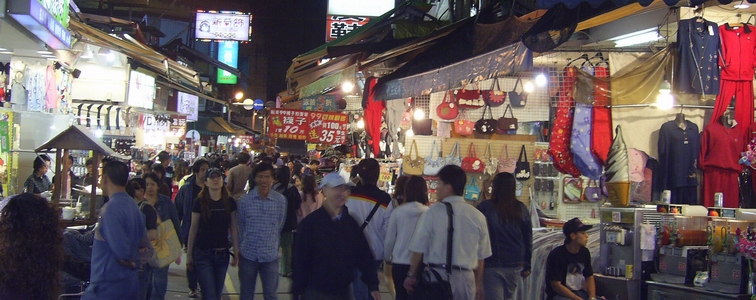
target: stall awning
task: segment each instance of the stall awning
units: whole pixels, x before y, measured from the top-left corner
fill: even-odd
[[[162,75],[171,79],[171,81],[183,82],[195,87],[200,88],[199,79],[195,70],[185,67],[147,46],[140,43],[126,34],[122,37],[118,37],[108,34],[88,25],[84,24],[72,19],[70,22],[70,28],[80,34],[88,42],[101,47],[112,49],[125,55],[157,72]]]
[[[228,104],[228,102],[202,93],[197,91],[198,90],[188,88],[188,87],[170,82],[166,78],[161,76],[162,77],[156,78],[157,82],[185,93],[187,93],[198,96],[200,98],[204,99],[221,104],[226,105]]]
[[[304,86],[300,89],[299,99],[315,95],[319,95],[326,90],[339,86],[344,81],[356,82],[356,65],[352,65],[347,67],[342,70],[318,80],[308,85]]]
[[[90,131],[87,127],[80,125],[73,125],[68,128],[38,147],[35,151],[39,152],[43,152],[55,149],[64,149],[87,150],[98,152],[124,161],[130,159],[129,157],[121,155],[106,145]]]
[[[188,125],[188,130],[196,130],[202,135],[244,135],[245,131],[232,128],[223,118],[219,117],[214,117],[210,118],[206,117],[200,117],[197,122],[194,122],[193,125]]]

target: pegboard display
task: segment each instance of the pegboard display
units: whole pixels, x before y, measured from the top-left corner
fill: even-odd
[[[420,136],[417,135],[409,137],[405,137],[405,141],[401,154],[408,155],[413,140],[417,145],[418,152],[418,156],[424,158],[430,156],[431,149],[434,142],[435,141],[438,151],[441,152],[443,144],[443,139],[439,137],[435,136]],[[448,152],[443,152],[444,157]]]
[[[532,92],[523,94],[527,96],[527,103],[524,107],[512,108],[514,116],[518,119],[518,122],[545,121],[549,120],[549,109],[550,101],[547,87],[539,87],[534,84],[533,76],[528,75],[526,76],[520,76],[521,82],[517,85],[516,90],[519,93],[523,92],[525,83],[530,82],[536,87]],[[464,88],[473,90],[477,89],[484,90],[489,90],[495,88],[494,80],[498,80],[500,90],[506,92],[512,91],[515,87],[516,82],[518,77],[501,77],[501,78],[485,80],[481,82],[468,85]],[[451,122],[439,118],[436,113],[436,109],[443,101],[445,93],[449,97],[453,92],[442,91],[430,94],[429,104],[430,108],[425,114],[436,121]],[[464,113],[467,119],[474,121],[480,119],[483,114],[483,108],[477,109],[465,109]],[[492,108],[492,115],[495,120],[502,117],[507,104],[511,104],[508,97],[503,105]],[[460,115],[464,112],[460,110]]]

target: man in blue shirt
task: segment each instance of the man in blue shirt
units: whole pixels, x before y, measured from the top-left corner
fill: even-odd
[[[272,189],[274,168],[270,163],[261,163],[255,167],[250,177],[254,180],[254,189],[239,199],[237,215],[239,230],[240,256],[239,263],[239,277],[241,289],[240,299],[247,300],[253,300],[257,276],[259,272],[263,288],[264,300],[277,299],[277,292],[279,275],[278,252],[280,241],[280,235],[285,221],[287,206],[287,201],[285,197]]]
[[[109,197],[109,201],[102,207],[98,225],[95,230],[91,266],[91,283],[86,290],[82,299],[137,299],[139,290],[139,284],[138,273],[140,261],[140,249],[148,248],[149,242],[146,236],[145,220],[134,200],[124,191],[128,180],[129,169],[124,163],[117,161],[110,161],[105,164],[101,181],[103,193]]]

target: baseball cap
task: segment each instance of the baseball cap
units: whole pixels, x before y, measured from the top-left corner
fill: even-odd
[[[582,231],[586,231],[592,228],[594,226],[592,225],[587,225],[582,222],[579,218],[573,218],[565,223],[563,227],[563,232],[565,236],[569,237],[571,233],[576,233]]]
[[[223,172],[218,168],[210,168],[206,171],[205,176],[205,178],[208,179],[214,174],[219,174],[217,175],[223,176]]]
[[[337,173],[336,172],[332,172],[323,177],[319,186],[319,188],[328,187],[336,187],[344,185],[351,186],[356,186],[353,182],[345,180],[344,178]]]

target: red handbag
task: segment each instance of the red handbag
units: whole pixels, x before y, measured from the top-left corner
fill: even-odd
[[[500,106],[504,104],[506,99],[507,93],[501,90],[499,86],[499,78],[494,78],[494,82],[490,90],[485,90],[481,91],[482,96],[484,101],[488,106],[492,107],[496,107]]]
[[[572,92],[576,78],[575,70],[572,67],[565,70],[565,81],[562,89],[559,93],[556,113],[554,122],[552,128],[548,153],[552,158],[554,167],[560,172],[570,175],[577,178],[581,173],[575,165],[573,154],[570,148],[575,103]]]
[[[460,118],[454,121],[454,132],[460,135],[467,136],[472,135],[473,133],[474,126],[474,122],[471,121],[467,119],[466,115],[463,111],[464,116],[460,116]]]
[[[453,97],[447,97],[450,92],[447,91],[444,95],[443,101],[436,109],[436,113],[438,117],[444,120],[452,120],[456,119],[459,114],[459,107],[454,101]]]
[[[472,90],[467,90],[465,88],[459,89],[453,91],[456,102],[462,108],[476,109],[481,108],[485,105],[485,101],[482,100],[481,97],[480,89]]]
[[[477,154],[473,143],[470,143],[470,145],[467,157],[463,158],[461,167],[465,172],[472,173],[482,173],[485,168],[485,164],[482,160],[477,157]]]

